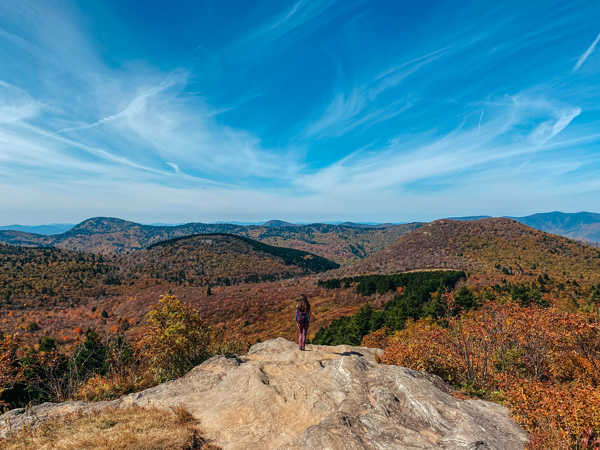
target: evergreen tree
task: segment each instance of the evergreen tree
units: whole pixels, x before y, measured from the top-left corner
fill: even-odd
[[[461,311],[469,310],[475,308],[478,302],[475,296],[471,290],[468,287],[464,286],[454,295],[454,314],[457,314]]]
[[[80,342],[75,351],[72,361],[75,371],[78,375],[79,379],[84,379],[88,378],[94,374],[104,375],[108,369],[107,357],[109,349],[107,344],[94,329],[90,328],[85,333],[83,341]]]

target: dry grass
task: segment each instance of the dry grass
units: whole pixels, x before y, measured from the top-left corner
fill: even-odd
[[[196,422],[196,420],[194,417],[184,405],[180,405],[173,407],[171,407],[174,417],[175,422],[179,425],[192,424]]]
[[[200,433],[193,415],[182,406],[173,408],[173,412],[134,406],[123,409],[106,408],[93,414],[85,413],[76,413],[48,421],[37,428],[17,432],[8,439],[0,442],[0,449],[5,450],[162,450],[219,450],[219,447],[207,443]]]

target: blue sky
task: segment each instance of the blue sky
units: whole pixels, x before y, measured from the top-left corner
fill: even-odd
[[[293,221],[410,221],[462,215],[522,215],[550,210],[600,212],[600,9],[595,1],[426,1],[296,0],[250,1],[86,1],[24,0],[0,4],[0,224],[23,223],[77,222],[93,216],[114,216],[142,222],[172,222],[234,220],[255,221],[276,218]]]

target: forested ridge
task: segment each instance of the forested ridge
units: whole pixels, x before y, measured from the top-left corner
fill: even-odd
[[[156,226],[139,224],[114,218],[99,217],[86,220],[64,233],[56,235],[46,236],[14,231],[0,231],[0,242],[16,245],[37,245],[54,246],[64,249],[109,254],[120,254],[142,249],[152,244],[174,238],[202,234],[220,233],[233,234],[245,237],[271,245],[306,251],[334,261],[341,264],[348,264],[377,252],[396,241],[399,237],[419,227],[421,223],[405,224],[382,228],[319,224],[288,226],[269,226],[195,223],[173,226]]]
[[[316,255],[297,250],[272,246],[239,236],[213,233],[176,238],[151,245],[144,251],[136,252],[119,258],[121,270],[127,278],[147,276],[171,281],[199,286],[236,284],[242,282],[252,282],[271,281],[292,276],[299,276],[339,268],[338,264]]]
[[[338,270],[340,277],[365,273],[387,274],[422,269],[444,269],[467,270],[472,274],[489,275],[516,275],[524,277],[535,277],[546,274],[554,278],[600,280],[600,250],[585,244],[534,229],[509,219],[485,219],[474,221],[441,220],[430,223],[402,237],[395,243],[376,255],[364,259],[350,267]]]
[[[84,253],[59,250],[52,248],[42,248],[22,247],[0,244],[0,301],[5,304],[11,305],[15,300],[39,302],[43,301],[50,305],[67,302],[72,303],[78,303],[88,298],[104,295],[104,284],[117,273],[117,268],[110,264],[106,264],[102,256],[91,253]]]
[[[42,306],[71,305],[120,293],[118,285],[147,285],[149,280],[152,284],[162,281],[198,286],[213,286],[270,281],[288,277],[305,275],[339,267],[336,263],[302,251],[275,247],[237,236],[222,234],[185,237],[163,242],[147,249],[124,255],[102,255],[86,252],[77,252],[48,247],[23,247],[0,244],[0,301],[12,308],[17,308],[32,302]]]

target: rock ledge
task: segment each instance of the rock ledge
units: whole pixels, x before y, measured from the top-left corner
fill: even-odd
[[[38,405],[29,411],[13,410],[0,416],[0,433],[5,435],[9,424],[15,429],[30,421],[37,422],[53,415],[105,406],[152,405],[162,408],[184,404],[200,421],[205,435],[226,450],[285,449],[338,450],[371,449],[375,450],[400,449],[523,449],[528,435],[508,418],[508,410],[500,405],[480,400],[460,400],[450,395],[447,387],[438,377],[401,367],[378,364],[375,359],[376,350],[346,346],[307,346],[307,351],[299,352],[295,343],[279,338],[254,345],[248,354],[240,357],[214,357],[198,366],[184,377],[114,401],[97,404],[78,402]]]

